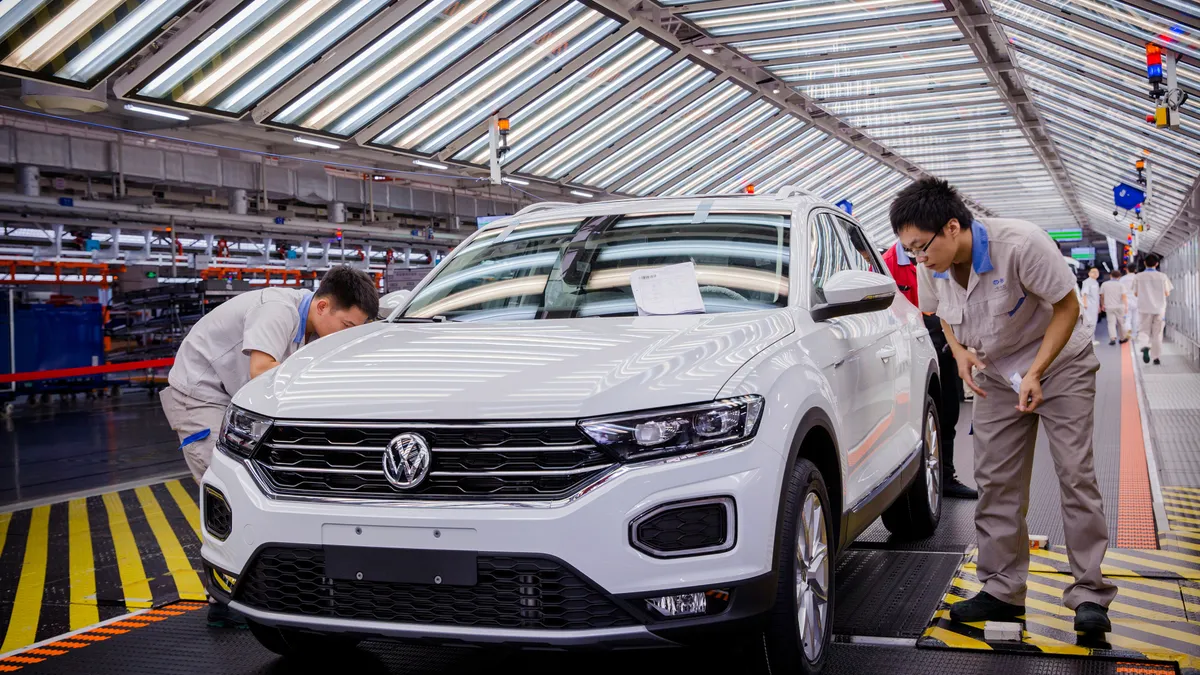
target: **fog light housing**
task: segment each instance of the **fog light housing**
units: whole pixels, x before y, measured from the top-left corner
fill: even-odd
[[[647,606],[665,618],[675,618],[687,616],[703,615],[707,613],[707,598],[705,592],[699,592],[676,595],[664,596],[646,599]]]
[[[231,598],[237,582],[237,576],[204,562],[206,586],[210,595],[227,599]]]
[[[217,488],[205,484],[203,492],[203,508],[205,529],[210,536],[219,541],[225,541],[231,533],[232,527],[232,514],[230,505],[224,495]]]

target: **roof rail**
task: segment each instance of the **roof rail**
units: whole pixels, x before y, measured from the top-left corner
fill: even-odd
[[[783,186],[778,189],[774,196],[780,199],[785,199],[799,194],[804,196],[817,197],[814,193],[798,185],[791,185],[789,186]]]
[[[577,206],[578,204],[566,202],[545,201],[533,204],[523,208],[514,214],[518,216],[552,208],[562,207]]]

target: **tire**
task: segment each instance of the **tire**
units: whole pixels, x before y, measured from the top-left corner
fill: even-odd
[[[281,656],[311,659],[320,659],[335,658],[356,647],[360,640],[349,636],[312,633],[285,628],[271,627],[248,620],[247,624],[251,633],[263,647]]]
[[[923,539],[932,535],[939,524],[943,504],[941,464],[941,430],[937,407],[931,396],[927,395],[922,420],[922,438],[920,466],[917,476],[904,494],[882,514],[883,524],[895,537],[906,540]]]
[[[810,675],[819,674],[827,659],[832,638],[834,595],[833,574],[836,545],[827,489],[821,472],[807,459],[799,458],[784,486],[785,500],[776,563],[779,573],[778,594],[762,641],[769,672]]]

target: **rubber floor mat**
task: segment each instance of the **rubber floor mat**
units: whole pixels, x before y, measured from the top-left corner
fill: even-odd
[[[844,636],[919,637],[926,627],[928,618],[937,607],[962,558],[961,554],[862,550],[851,550],[842,557],[836,568],[834,635]]]

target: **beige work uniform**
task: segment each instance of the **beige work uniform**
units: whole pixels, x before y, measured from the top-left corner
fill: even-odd
[[[1170,278],[1153,268],[1148,268],[1143,272],[1138,274],[1134,286],[1137,295],[1139,308],[1139,330],[1138,343],[1139,347],[1149,346],[1151,359],[1159,359],[1161,355],[1167,297],[1172,288]]]
[[[1128,335],[1125,326],[1125,318],[1127,299],[1126,287],[1118,280],[1110,279],[1100,286],[1100,293],[1107,317],[1107,324],[1110,340],[1125,339]]]
[[[241,294],[224,303],[198,321],[183,341],[168,376],[169,386],[160,394],[160,401],[171,428],[178,433],[181,449],[190,471],[199,483],[210,462],[224,416],[234,394],[250,380],[250,352],[260,351],[281,362],[303,345],[307,314],[312,295],[308,290],[269,288]]]
[[[1092,336],[1081,319],[1068,342],[1041,380],[1045,402],[1032,414],[1017,411],[1017,394],[1009,380],[1012,375],[1023,376],[1033,363],[1053,314],[1052,304],[1075,291],[1074,279],[1056,244],[1044,230],[1028,222],[1009,219],[990,219],[972,224],[973,242],[972,269],[965,289],[948,274],[935,274],[922,264],[918,284],[921,311],[938,313],[963,346],[976,349],[986,366],[975,380],[987,396],[974,402],[975,478],[981,495],[977,506],[978,576],[984,591],[1005,602],[1024,604],[1029,562],[1026,516],[1038,423],[1043,421],[1060,484],[1066,546],[1074,582],[1063,595],[1064,605],[1073,609],[1087,600],[1107,607],[1118,590],[1104,579],[1100,569],[1108,544],[1108,529],[1093,464],[1093,437],[1096,373],[1100,367],[1092,346]]]

